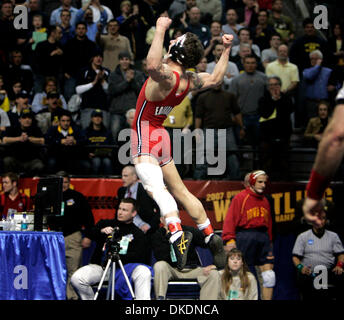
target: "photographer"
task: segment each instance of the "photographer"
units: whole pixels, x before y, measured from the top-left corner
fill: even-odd
[[[106,251],[115,250],[117,242],[120,244],[119,256],[122,262],[127,275],[133,285],[135,294],[137,300],[150,300],[151,286],[151,268],[144,264],[147,257],[147,248],[144,233],[133,224],[133,219],[137,213],[136,208],[136,203],[134,199],[121,199],[116,218],[111,220],[100,220],[93,230],[93,238],[96,242],[96,247],[92,257],[90,264],[79,269],[74,273],[71,279],[72,284],[82,300],[93,300],[95,295],[91,285],[99,283],[103,275],[104,270],[108,257],[103,255],[103,247]],[[131,299],[131,295],[128,287],[126,283],[121,269],[116,264],[115,283],[115,289],[116,293],[121,299],[126,300]],[[115,227],[118,227],[118,231],[113,232]]]

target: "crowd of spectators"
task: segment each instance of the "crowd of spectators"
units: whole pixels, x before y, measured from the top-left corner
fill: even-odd
[[[29,174],[44,174],[64,170],[74,174],[120,174],[123,167],[116,159],[119,145],[118,135],[121,130],[128,127],[128,111],[134,108],[140,89],[147,78],[145,59],[155,31],[155,22],[158,16],[169,16],[173,21],[170,31],[166,34],[164,48],[168,51],[169,41],[186,32],[192,32],[199,37],[205,49],[205,56],[194,72],[212,71],[222,51],[221,33],[229,33],[235,37],[222,90],[230,95],[230,102],[239,108],[209,104],[211,92],[192,92],[179,107],[185,112],[187,104],[187,122],[175,125],[173,115],[168,118],[166,127],[186,132],[195,128],[230,129],[235,141],[231,144],[232,148],[243,146],[261,150],[259,160],[262,167],[271,162],[269,150],[278,144],[282,152],[287,152],[293,131],[305,135],[304,146],[310,146],[309,125],[317,115],[319,104],[326,104],[329,117],[334,106],[334,98],[344,79],[344,50],[342,21],[331,20],[326,40],[318,34],[311,17],[303,20],[303,34],[298,34],[292,21],[285,13],[283,0],[238,0],[234,1],[170,0],[134,0],[130,1],[82,0],[49,1],[45,0],[2,0],[0,6],[0,105],[1,155],[4,160],[0,166],[0,172],[13,171]],[[16,28],[14,8],[17,4],[26,6],[28,14],[28,28]],[[233,155],[228,171],[223,178],[238,179],[237,155]],[[229,114],[222,118],[227,124],[216,122],[209,127],[207,108],[221,119],[221,112]],[[281,139],[279,123],[285,119],[288,127]],[[321,133],[328,122],[321,120]],[[180,170],[190,172],[189,167],[181,166]],[[317,142],[322,137],[315,131]],[[282,164],[277,158],[277,167]]]

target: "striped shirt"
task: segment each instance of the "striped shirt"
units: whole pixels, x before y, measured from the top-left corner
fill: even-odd
[[[320,237],[317,236],[312,229],[307,231],[300,234],[297,238],[293,249],[292,254],[299,257],[301,259],[301,263],[305,266],[311,266],[313,272],[314,267],[320,265],[326,266],[327,269],[334,267],[336,256],[344,252],[344,248],[342,243],[338,235],[331,231],[325,230],[324,234]]]

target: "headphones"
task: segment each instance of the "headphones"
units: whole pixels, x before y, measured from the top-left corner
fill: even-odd
[[[249,182],[251,186],[254,186],[256,182],[258,177],[261,175],[268,175],[262,170],[257,170],[259,171],[255,171],[250,174],[249,178]]]
[[[185,49],[184,49],[183,45],[186,39],[186,34],[185,34],[171,47],[170,52],[170,56],[173,61],[177,62],[182,65],[185,63],[186,57]]]

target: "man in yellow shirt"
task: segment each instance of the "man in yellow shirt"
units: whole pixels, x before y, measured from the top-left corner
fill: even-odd
[[[164,122],[163,125],[168,132],[172,143],[172,149],[174,145],[173,142],[174,133],[181,131],[181,135],[182,137],[190,133],[190,127],[193,123],[193,113],[190,99],[186,96],[183,101],[170,112]],[[188,170],[188,165],[184,163],[184,148],[183,137],[180,146],[181,146],[180,150],[173,149],[174,155],[175,160],[177,169],[182,178],[184,178]],[[178,165],[177,158],[181,160]],[[176,152],[179,154],[175,154]]]
[[[278,48],[277,53],[278,59],[270,63],[266,67],[266,72],[265,72],[267,76],[277,75],[282,81],[281,92],[286,93],[292,93],[296,88],[299,82],[299,74],[297,66],[294,64],[289,62],[288,52],[288,48],[285,44],[281,44]]]

